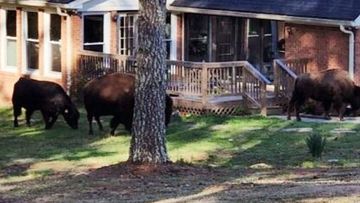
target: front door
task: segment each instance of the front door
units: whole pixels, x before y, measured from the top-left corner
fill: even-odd
[[[268,20],[254,19],[250,19],[248,27],[248,53],[247,60],[253,65],[261,72],[269,76],[271,73],[271,63],[273,58],[273,54],[277,50],[273,50],[274,48],[273,43],[273,39],[272,24],[275,24]]]

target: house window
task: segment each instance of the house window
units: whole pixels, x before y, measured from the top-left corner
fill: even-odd
[[[27,63],[27,67],[30,69],[38,69],[39,67],[39,44],[38,23],[38,13],[34,12],[27,12],[27,27],[26,32],[27,30],[26,37],[26,43]]]
[[[103,52],[104,46],[104,15],[85,15],[84,18],[84,31],[83,29],[84,35],[84,44],[83,49],[92,51]]]
[[[118,24],[119,22],[119,54],[122,55],[131,56],[135,55],[136,45],[137,47],[136,36],[136,28],[135,23],[137,19],[137,15],[135,14],[127,14],[125,15],[121,15],[120,14]]]
[[[61,72],[61,16],[55,14],[51,14],[50,17],[50,60],[51,58],[50,65],[50,70],[54,72]]]
[[[6,13],[6,66],[9,67],[16,67],[17,63],[17,44],[16,31],[17,33],[16,26],[16,11],[14,10],[7,10]]]

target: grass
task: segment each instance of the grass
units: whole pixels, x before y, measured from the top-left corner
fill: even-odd
[[[360,130],[360,125],[343,123],[331,124],[306,123],[266,118],[256,116],[244,117],[217,117],[213,116],[195,117],[190,116],[185,118],[175,120],[171,123],[167,133],[167,145],[171,160],[185,163],[232,168],[251,168],[260,164],[275,168],[303,168],[326,167],[360,167],[360,138],[358,134]],[[13,182],[53,175],[59,172],[76,173],[81,173],[86,170],[114,164],[127,160],[129,147],[130,137],[126,131],[119,129],[117,135],[112,137],[106,132],[99,132],[95,124],[95,136],[89,136],[84,111],[81,112],[80,128],[76,130],[69,129],[61,117],[51,130],[45,131],[41,117],[38,112],[34,116],[32,127],[26,127],[22,116],[19,128],[12,128],[12,113],[10,109],[4,108],[0,111],[0,183]],[[327,138],[328,142],[321,160],[313,159],[309,153],[305,141],[309,133],[299,132],[284,132],[285,128],[313,128],[313,131]],[[334,134],[329,132],[337,128],[349,128],[358,133]],[[104,122],[105,129],[109,130],[107,118]],[[329,163],[329,159],[336,159],[337,163]]]

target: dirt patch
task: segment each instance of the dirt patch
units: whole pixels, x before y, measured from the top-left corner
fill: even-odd
[[[248,170],[240,169],[235,170],[206,168],[193,166],[169,164],[164,166],[142,165],[134,165],[126,163],[122,163],[85,172],[81,174],[57,174],[47,177],[24,182],[7,185],[10,189],[0,193],[2,202],[122,202],[275,202],[308,202],[325,202],[350,197],[357,200],[360,195],[360,170],[356,169],[294,169],[278,170],[274,169]]]

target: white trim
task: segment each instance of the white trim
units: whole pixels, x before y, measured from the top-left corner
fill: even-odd
[[[170,56],[170,60],[176,60],[177,58],[177,41],[178,23],[178,16],[174,14],[171,13],[170,16],[171,14],[171,33],[170,37],[171,39]]]
[[[360,14],[354,21],[353,26],[358,28],[359,26],[360,28]]]
[[[0,9],[0,69],[3,70],[5,69],[6,65],[6,45],[7,42],[6,37],[6,10],[4,9]]]
[[[76,5],[76,9],[80,12],[97,12],[118,11],[135,11],[139,10],[139,1],[137,0],[89,0],[91,1],[86,1],[78,2]]]
[[[104,43],[103,48],[103,52],[109,54],[110,54],[111,50],[111,45],[110,47],[111,41],[111,13],[109,12],[104,14],[103,30],[104,34],[103,32],[104,39],[103,40]]]
[[[7,36],[7,29],[6,25],[7,17],[7,11],[15,11],[15,17],[17,18],[16,12],[16,8],[12,8],[6,7],[2,9],[1,8],[0,19],[1,17],[0,33],[0,37],[1,37],[0,41],[1,45],[0,56],[1,61],[0,68],[1,70],[14,73],[18,71],[18,67],[16,66],[8,66],[7,63],[7,44],[9,40],[15,40],[17,43],[18,38],[16,37]],[[19,54],[17,52],[16,54],[17,58]]]
[[[338,26],[338,25],[353,26],[357,24],[354,21],[338,20],[336,20],[316,18],[300,17],[283,15],[271,14],[258,13],[244,12],[232,11],[220,10],[208,9],[194,8],[186,7],[168,6],[168,10],[173,12],[196,13],[200,14],[217,15],[226,16],[243,17],[248,18],[265,19],[272,20],[285,21],[295,23],[307,24],[316,25],[325,25]],[[359,22],[360,24],[360,20],[359,18]]]
[[[348,61],[349,65],[348,69],[349,73],[349,77],[352,79],[354,79],[354,74],[355,50],[355,37],[353,31],[349,30],[348,30],[342,25],[340,25],[340,30],[344,33],[348,34],[349,36],[349,57]]]

